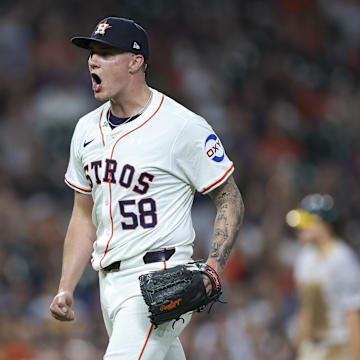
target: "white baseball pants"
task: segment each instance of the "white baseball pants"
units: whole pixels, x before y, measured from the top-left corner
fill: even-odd
[[[103,316],[109,339],[108,347],[104,356],[104,360],[185,360],[185,355],[179,339],[179,335],[189,322],[191,317],[190,313],[184,315],[182,320],[175,322],[171,321],[163,324],[156,328],[150,323],[148,309],[141,295],[138,277],[142,274],[151,271],[164,269],[164,264],[160,262],[123,270],[106,273],[99,270],[100,299]],[[190,259],[183,260],[175,259],[166,263],[167,268],[181,264],[187,263]]]

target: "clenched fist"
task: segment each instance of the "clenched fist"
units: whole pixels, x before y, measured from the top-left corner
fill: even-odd
[[[50,311],[52,316],[56,319],[62,321],[70,321],[74,320],[74,311],[72,310],[73,300],[73,294],[69,291],[62,291],[55,296],[50,306]]]

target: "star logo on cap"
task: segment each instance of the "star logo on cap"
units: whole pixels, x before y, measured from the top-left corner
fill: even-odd
[[[99,34],[103,36],[105,35],[105,31],[113,26],[108,25],[106,20],[105,22],[97,25],[97,28],[94,35],[95,35]]]

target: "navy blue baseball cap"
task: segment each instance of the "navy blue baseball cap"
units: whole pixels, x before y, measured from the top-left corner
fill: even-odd
[[[145,30],[139,25],[132,20],[123,18],[113,17],[107,17],[99,22],[96,26],[90,37],[75,37],[71,39],[72,43],[84,49],[89,49],[91,42],[98,42],[118,49],[136,54],[140,54],[144,57],[145,61],[149,58],[149,39]]]

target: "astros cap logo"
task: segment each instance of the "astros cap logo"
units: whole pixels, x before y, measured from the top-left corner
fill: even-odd
[[[99,34],[103,36],[105,35],[105,31],[110,28],[113,27],[106,23],[108,22],[106,20],[105,22],[97,25],[97,28],[94,35]]]

